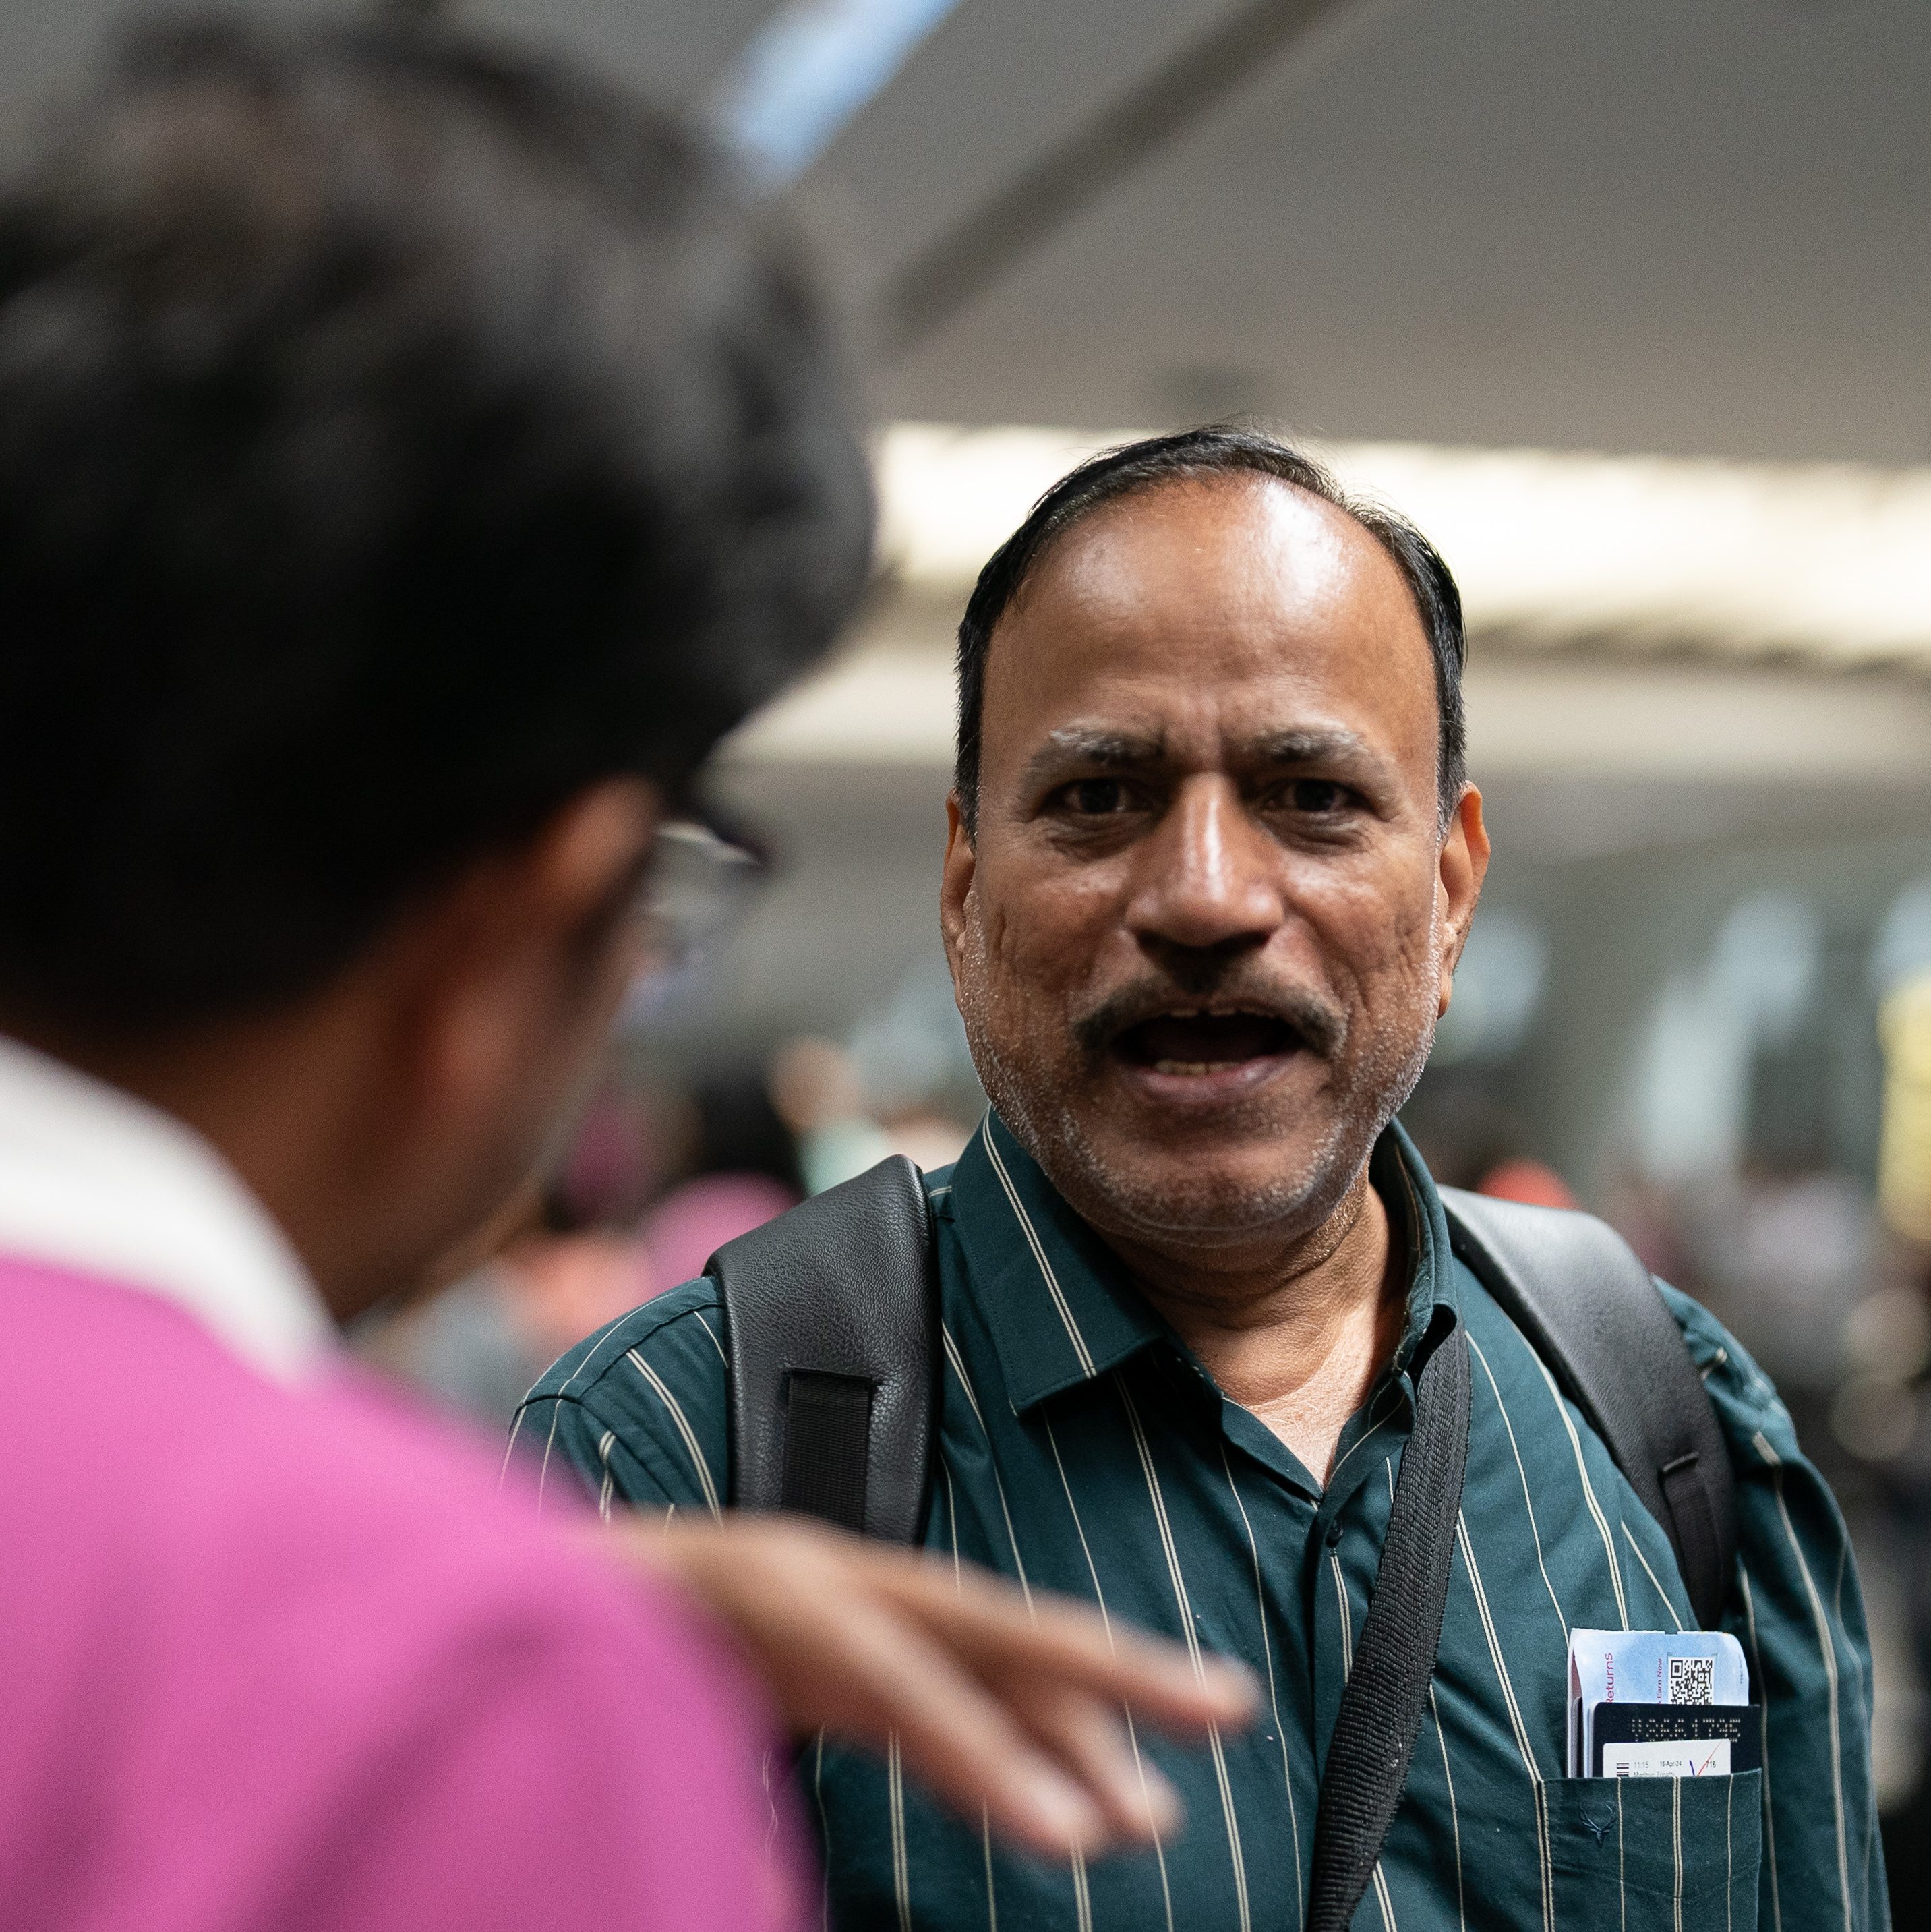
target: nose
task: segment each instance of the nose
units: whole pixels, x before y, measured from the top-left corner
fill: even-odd
[[[1279,847],[1250,817],[1234,785],[1222,776],[1204,775],[1183,783],[1151,836],[1140,843],[1135,879],[1126,907],[1126,923],[1144,947],[1237,952],[1264,944],[1285,918]]]

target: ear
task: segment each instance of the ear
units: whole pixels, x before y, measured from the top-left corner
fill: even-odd
[[[416,935],[419,969],[413,1022],[427,1106],[500,1112],[516,1104],[508,1090],[523,1080],[534,1103],[560,1096],[580,1069],[562,1060],[589,1062],[639,959],[640,935],[628,917],[661,811],[655,790],[640,779],[605,781],[573,798],[520,844],[476,863],[427,912]]]
[[[1447,1011],[1452,996],[1453,975],[1459,964],[1479,900],[1490,856],[1490,845],[1483,816],[1481,795],[1476,786],[1465,785],[1441,846],[1438,866],[1437,904],[1443,935],[1439,972],[1438,1018]]]
[[[948,837],[941,877],[940,910],[942,936],[955,986],[958,982],[960,960],[968,917],[969,899],[976,878],[976,855],[971,834],[967,826],[958,793],[949,793],[946,802]]]

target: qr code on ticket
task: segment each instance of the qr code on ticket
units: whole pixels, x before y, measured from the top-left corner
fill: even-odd
[[[1711,1704],[1714,1701],[1714,1659],[1676,1657],[1668,1659],[1668,1702],[1672,1704]]]

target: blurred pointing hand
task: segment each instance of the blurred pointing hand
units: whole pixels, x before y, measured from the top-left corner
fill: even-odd
[[[895,1733],[905,1762],[930,1788],[970,1818],[985,1812],[994,1828],[1045,1854],[1088,1853],[1170,1833],[1180,1819],[1177,1798],[1156,1768],[1136,1753],[1122,1717],[1123,1706],[1167,1731],[1186,1734],[1246,1724],[1255,1706],[1255,1684],[1245,1667],[1138,1634],[1066,1598],[1022,1593],[988,1573],[853,1537],[796,1517],[742,1516],[710,1524],[646,1518],[613,1526],[612,1537],[628,1558],[673,1576],[729,1628],[748,1652],[785,1720],[800,1735],[818,1730],[883,1750]]]

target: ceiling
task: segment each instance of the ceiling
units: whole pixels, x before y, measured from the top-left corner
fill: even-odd
[[[1342,9],[1163,155],[1098,202],[886,378],[887,413],[929,419],[1113,424],[1258,409],[1334,437],[1904,464],[1931,458],[1931,18],[1915,0],[1361,0]],[[822,184],[860,210],[873,254],[890,266],[1180,32],[1213,8],[1134,0],[970,0],[825,160]]]
[[[874,368],[876,410],[886,421],[1097,430],[1259,410],[1332,440],[1903,466],[1931,463],[1931,16],[1924,0],[1335,0],[1316,26],[1139,168],[1114,181],[913,348]],[[1516,662],[1483,648],[1470,676],[1473,736],[1508,876],[1594,855],[1723,842],[1774,846],[1931,830],[1921,746],[1931,742],[1931,689],[1921,682],[1661,662]],[[853,664],[740,740],[721,776],[752,816],[785,828],[788,876],[740,948],[712,1023],[721,1033],[843,1027],[931,954],[951,706],[943,658],[957,586],[927,610],[904,596],[874,610]],[[801,202],[857,309],[1087,124],[1237,10],[1234,0],[964,0],[805,177]],[[458,18],[557,46],[674,104],[698,102],[768,14],[766,0],[452,0]],[[0,0],[0,112],[40,97],[76,73],[120,0]],[[316,10],[309,0],[252,0],[263,9]]]
[[[1258,410],[1327,436],[1901,464],[1931,460],[1931,26],[1922,0],[1345,0],[1147,163],[1108,187],[876,379],[881,415],[937,422],[1110,425]],[[1235,10],[1225,0],[964,0],[808,176],[803,197],[850,291],[876,292],[1102,110]],[[455,0],[457,16],[562,46],[667,99],[698,98],[767,10],[751,0]],[[0,11],[0,94],[18,104],[72,74],[117,4],[16,3]]]

